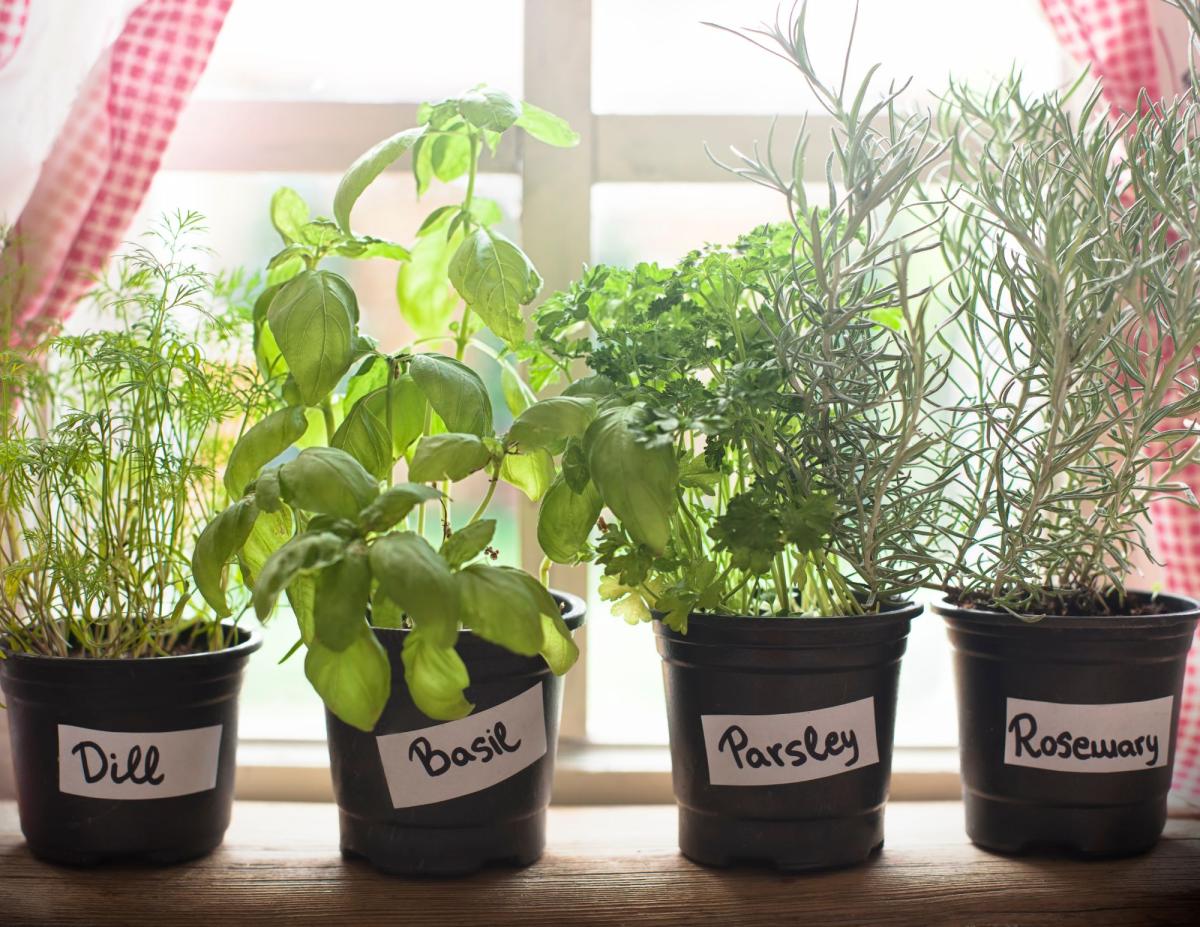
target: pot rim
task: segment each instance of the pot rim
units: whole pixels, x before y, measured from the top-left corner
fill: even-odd
[[[970,625],[1017,628],[1090,629],[1144,627],[1157,627],[1200,618],[1200,600],[1176,593],[1156,593],[1139,589],[1127,589],[1126,594],[1161,600],[1168,604],[1171,610],[1157,614],[1061,615],[1020,616],[1004,611],[976,608],[966,608],[950,603],[945,595],[930,603],[931,610],[949,622],[958,622]]]
[[[922,603],[910,601],[894,603],[878,613],[862,615],[808,616],[801,615],[767,616],[725,615],[703,612],[689,612],[688,627],[714,628],[729,629],[732,624],[752,631],[780,630],[786,632],[809,630],[823,630],[848,627],[864,627],[915,619],[925,609]],[[671,633],[676,633],[662,624],[665,613],[652,611],[652,618],[656,626]]]
[[[567,606],[562,617],[568,629],[574,631],[581,627],[585,622],[586,604],[582,598],[567,592],[553,589],[549,589],[550,594],[556,599]],[[410,629],[406,628],[385,628],[370,624],[371,629],[376,632],[404,634],[409,633]],[[464,627],[458,633],[473,635],[470,628]]]
[[[241,625],[234,622],[221,622],[224,626],[240,635],[241,639],[236,643],[219,650],[180,654],[158,655],[137,658],[123,657],[105,657],[65,656],[45,654],[33,654],[22,651],[8,651],[0,662],[0,667],[10,660],[29,665],[39,664],[93,666],[130,666],[144,664],[186,666],[191,667],[224,660],[231,656],[247,656],[262,647],[263,635],[258,628]]]

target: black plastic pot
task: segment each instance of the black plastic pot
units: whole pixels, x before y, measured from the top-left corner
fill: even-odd
[[[968,836],[981,847],[1008,853],[1064,852],[1087,857],[1132,855],[1152,848],[1163,830],[1173,764],[1180,697],[1187,655],[1200,613],[1200,602],[1177,596],[1162,596],[1163,614],[1134,616],[1046,617],[1032,623],[1007,614],[937,604],[933,610],[945,618],[955,650],[962,778]]]
[[[663,660],[675,792],[679,807],[679,849],[694,861],[720,866],[741,862],[765,863],[786,870],[807,870],[857,864],[867,859],[883,843],[883,809],[888,794],[900,663],[912,619],[923,609],[910,605],[872,616],[821,618],[757,618],[691,615],[686,637],[655,621],[658,648]]]
[[[238,627],[236,644],[220,651],[136,659],[99,659],[11,654],[0,663],[0,681],[7,704],[21,827],[30,849],[38,857],[59,863],[93,865],[114,859],[164,865],[201,856],[220,844],[230,819],[236,764],[238,694],[246,661],[261,645],[261,635]]]
[[[544,850],[546,811],[550,798],[562,695],[562,679],[551,672],[542,658],[518,656],[463,630],[456,645],[472,679],[465,696],[476,706],[469,718],[443,724],[430,719],[414,705],[405,685],[401,655],[406,630],[374,629],[390,657],[393,692],[373,733],[364,733],[326,712],[333,787],[340,814],[341,849],[345,856],[366,858],[378,870],[397,875],[454,875],[472,872],[492,862],[524,866],[538,860]],[[584,623],[584,602],[575,596],[554,592],[555,598],[565,605],[564,620],[573,631]]]

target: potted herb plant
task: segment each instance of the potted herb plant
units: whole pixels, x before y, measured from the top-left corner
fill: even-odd
[[[119,261],[113,279],[92,296],[107,328],[48,341],[44,379],[28,354],[5,358],[4,371],[6,407],[0,444],[3,531],[0,540],[0,679],[8,711],[21,826],[32,852],[45,859],[84,865],[118,858],[165,864],[203,854],[220,844],[231,814],[237,739],[237,698],[247,657],[261,644],[256,633],[219,621],[195,596],[187,561],[197,528],[222,501],[212,470],[228,441],[221,423],[257,404],[252,378],[235,361],[237,280],[212,281],[194,267],[187,242],[200,220],[192,213],[168,221],[152,240]]]
[[[1012,853],[1049,848],[1102,857],[1139,852],[1155,844],[1165,823],[1183,675],[1200,608],[1191,598],[1136,589],[1133,558],[1148,551],[1143,525],[1151,498],[1166,494],[1193,506],[1197,501],[1173,476],[1195,458],[1196,417],[1200,404],[1194,353],[1200,344],[1196,206],[1199,100],[1195,84],[1181,96],[1120,119],[1111,118],[1097,93],[1030,94],[1014,78],[987,94],[953,86],[941,114],[941,129],[953,143],[950,176],[957,213],[946,243],[960,298],[972,301],[963,321],[958,382],[974,384],[978,420],[962,434],[972,448],[963,476],[967,520],[949,581],[954,591],[935,609],[947,620],[956,658],[962,770],[968,834],[981,846]]]
[[[458,873],[498,860],[528,865],[542,853],[561,701],[561,677],[578,657],[571,632],[583,622],[583,603],[517,568],[493,564],[496,520],[485,517],[500,482],[539,500],[549,484],[556,447],[585,429],[597,410],[592,399],[553,399],[537,403],[512,364],[511,349],[525,338],[521,308],[537,296],[542,281],[526,254],[494,228],[500,210],[474,190],[479,159],[513,126],[547,143],[570,147],[578,138],[559,118],[493,90],[482,89],[420,108],[420,125],[380,142],[349,167],[335,194],[332,220],[311,218],[295,192],[281,189],[271,203],[272,220],[285,241],[255,309],[258,364],[279,395],[276,409],[248,430],[231,454],[224,480],[234,502],[201,535],[193,565],[199,587],[214,608],[225,611],[224,570],[236,557],[260,619],[266,620],[283,594],[296,614],[307,677],[325,702],[335,795],[341,811],[341,849],[393,873]],[[467,178],[461,202],[430,212],[412,249],[352,233],[349,219],[356,200],[380,173],[408,151],[419,195],[431,181]],[[331,257],[384,257],[401,263],[398,291],[404,317],[423,337],[396,353],[384,353],[360,333],[357,297],[344,278],[319,266]],[[466,363],[468,351],[500,368],[514,422],[499,435],[484,379]],[[455,510],[475,473],[481,499],[463,511]],[[406,481],[392,478],[403,460]]]
[[[869,80],[849,97],[819,81],[809,61],[802,12],[784,25],[749,34],[796,66],[825,108],[833,129],[829,198],[822,206],[808,200],[803,183],[807,132],[801,132],[784,176],[770,159],[743,157],[737,172],[783,195],[792,221],[760,227],[730,246],[695,251],[674,267],[597,268],[537,312],[542,376],[584,359],[594,373],[566,390],[600,397],[600,412],[583,435],[567,443],[560,473],[541,504],[538,531],[543,548],[559,562],[594,559],[605,569],[600,592],[628,622],[653,620],[664,672],[681,850],[690,858],[718,866],[749,859],[793,870],[860,863],[882,844],[899,670],[910,622],[922,610],[910,597],[940,571],[938,523],[950,512],[941,492],[953,473],[953,447],[943,440],[950,421],[934,403],[950,361],[932,354],[939,332],[928,292],[909,291],[909,259],[927,237],[920,228],[901,231],[896,222],[919,175],[937,155],[926,119],[902,119],[894,113],[895,90],[868,106]],[[606,507],[598,541],[589,547],[589,533]]]

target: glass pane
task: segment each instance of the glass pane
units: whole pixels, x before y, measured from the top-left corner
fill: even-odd
[[[638,260],[673,262],[702,242],[727,243],[758,223],[786,219],[781,196],[743,182],[702,184],[600,184],[592,189],[592,261],[627,265]],[[600,742],[630,744],[666,742],[667,732],[660,663],[650,625],[626,626],[594,592],[599,570],[593,570],[588,627],[588,736]],[[915,621],[902,667],[896,743],[902,746],[939,746],[957,743],[955,703],[948,641],[941,620],[928,613]],[[811,186],[809,196],[818,197],[824,187]]]
[[[523,3],[519,0],[345,0],[332,4],[325,0],[240,0],[232,6],[196,93],[202,98],[335,100],[359,102],[415,102],[453,95],[481,81],[519,96],[523,83]]]
[[[600,113],[797,113],[817,108],[795,69],[740,39],[702,24],[705,20],[733,27],[754,26],[775,19],[778,0],[656,0],[593,0],[593,111]],[[941,90],[949,73],[961,80],[979,81],[1008,72],[1015,62],[1032,86],[1050,88],[1062,80],[1062,56],[1036,0],[1010,0],[1002,5],[990,0],[862,0],[850,71],[851,80],[860,79],[872,64],[882,61],[885,80],[914,78],[912,91]],[[838,77],[854,5],[843,0],[813,0],[807,18],[810,51],[821,74]]]
[[[238,266],[257,273],[280,247],[279,237],[269,223],[267,209],[272,192],[282,184],[295,188],[318,213],[328,214],[340,175],[200,172],[164,171],[157,176],[128,235],[135,236],[165,212],[192,208],[207,217],[207,245],[213,250],[209,271],[230,270]],[[252,659],[243,690],[241,736],[253,739],[323,739],[324,717],[320,701],[304,678],[302,653],[277,666],[297,638],[295,622],[282,607],[264,630],[264,648]],[[357,204],[353,218],[357,231],[408,243],[428,210],[461,199],[461,191],[437,184],[420,203],[416,202],[412,174],[393,171],[380,177]],[[377,260],[361,262],[347,261],[328,265],[347,277],[358,295],[365,331],[379,339],[383,350],[397,350],[411,339],[396,310],[394,263]],[[502,486],[490,510],[498,522],[495,544],[503,562],[518,566],[520,555],[516,492]],[[520,208],[520,179],[513,175],[481,174],[476,182],[478,192],[499,201],[506,217],[501,229],[511,237],[517,237],[516,219]],[[474,358],[475,366],[492,390],[494,407],[503,411],[498,372],[484,359]],[[460,495],[464,508],[483,497],[483,477],[476,486],[466,486]],[[460,525],[470,513],[456,512],[455,523]],[[497,428],[508,425],[498,417]]]

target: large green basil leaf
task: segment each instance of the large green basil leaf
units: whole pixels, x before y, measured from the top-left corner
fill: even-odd
[[[560,612],[548,613],[543,611],[540,616],[543,634],[543,645],[540,652],[550,669],[557,675],[563,675],[578,661],[579,650]]]
[[[194,546],[192,560],[192,572],[197,588],[205,600],[219,617],[227,617],[230,613],[226,599],[224,576],[225,568],[245,542],[254,526],[257,510],[253,499],[241,499],[234,503],[214,518],[202,531]]]
[[[353,457],[341,449],[315,447],[306,449],[279,469],[279,478],[284,500],[296,508],[311,514],[324,514],[356,521],[360,513],[379,494],[378,481]]]
[[[243,583],[252,590],[258,575],[267,559],[293,536],[294,529],[293,516],[289,508],[281,505],[273,511],[263,511],[260,505],[252,530],[240,549],[239,562]]]
[[[315,638],[315,579],[311,574],[303,573],[295,576],[286,589],[286,597],[296,620],[302,642],[307,646],[312,644]]]
[[[321,569],[341,559],[344,554],[347,542],[336,534],[325,532],[315,532],[298,535],[273,553],[263,565],[256,582],[253,595],[253,602],[258,619],[265,622],[273,611],[279,595],[301,574]]]
[[[409,480],[419,483],[446,480],[457,481],[484,467],[491,458],[490,452],[481,439],[475,435],[450,432],[441,434],[424,436],[417,445],[408,470]]]
[[[512,97],[502,91],[484,88],[478,88],[467,93],[458,99],[458,109],[462,116],[475,127],[502,133],[516,123],[521,114],[521,107]]]
[[[507,435],[507,441],[517,445],[524,450],[549,447],[569,438],[581,436],[596,416],[597,406],[595,400],[588,397],[574,397],[560,396],[540,400],[527,408],[517,416]]]
[[[397,484],[385,490],[360,513],[359,522],[364,531],[375,532],[387,530],[405,518],[416,505],[442,497],[442,493],[432,487],[417,483],[406,482]]]
[[[352,406],[345,419],[330,440],[331,446],[344,450],[360,462],[368,472],[379,479],[385,478],[399,458],[422,432],[426,406],[426,399],[410,376],[404,376],[393,381],[390,387],[381,388],[368,394]],[[390,396],[391,440],[388,425],[389,390]]]
[[[669,446],[649,447],[637,440],[639,419],[638,409],[626,406],[608,410],[600,414],[587,430],[584,439],[584,449],[591,478],[605,504],[621,522],[632,538],[659,554],[664,552],[670,536],[670,523],[677,499],[678,466],[673,448]]]
[[[351,643],[343,650],[333,650],[316,641],[309,644],[305,662],[305,674],[330,711],[344,722],[367,733],[373,730],[391,694],[391,668],[386,652],[364,620],[360,624]]]
[[[450,261],[462,242],[462,232],[457,232],[448,239],[443,234],[429,235],[419,239],[412,249],[411,259],[398,269],[396,284],[396,296],[402,318],[411,326],[416,334],[427,337],[444,334],[459,302],[459,295],[450,283],[448,277]]]
[[[515,653],[530,656],[540,653],[543,645],[543,634],[539,612],[539,601],[520,577],[520,571],[508,570],[484,564],[473,564],[454,574],[459,596],[461,621],[476,635]]]
[[[443,721],[456,720],[470,714],[474,706],[464,698],[464,690],[469,684],[469,677],[465,666],[453,646],[431,637],[425,629],[418,628],[409,632],[404,641],[402,653],[406,684],[415,705],[430,718]]]
[[[453,576],[446,561],[420,535],[406,531],[387,534],[375,540],[370,549],[370,563],[372,574],[386,595],[402,608],[417,627],[421,627],[434,640],[446,646],[453,645],[458,633],[458,601],[454,589]]]
[[[586,483],[583,491],[576,494],[561,476],[555,479],[543,500],[538,512],[537,531],[538,543],[547,557],[557,563],[574,563],[586,545],[603,507],[602,499],[590,480]]]
[[[335,193],[333,213],[338,225],[346,234],[351,234],[350,215],[357,200],[378,175],[412,147],[425,133],[424,127],[405,130],[378,143],[358,158],[344,174]]]
[[[461,243],[449,265],[450,280],[463,299],[481,318],[490,329],[515,349],[525,343],[525,328],[520,307],[529,303],[536,297],[542,286],[542,279],[524,252],[513,243],[498,233],[481,227]]]
[[[243,495],[248,484],[255,479],[261,469],[303,437],[308,425],[304,407],[296,406],[278,410],[268,415],[245,432],[231,450],[224,475],[224,484],[231,498],[238,498]]]
[[[471,144],[467,135],[457,133],[444,133],[434,136],[431,143],[430,162],[434,175],[443,182],[451,182],[466,173],[470,167],[471,153]]]
[[[299,241],[302,228],[310,221],[309,208],[299,193],[288,187],[280,187],[272,196],[270,207],[270,217],[272,225],[281,236],[285,244]]]
[[[460,567],[483,552],[490,543],[494,535],[496,524],[495,519],[483,519],[467,525],[452,534],[443,541],[440,552],[452,570]]]
[[[270,329],[305,405],[316,405],[329,394],[349,368],[354,358],[354,330],[358,315],[357,301],[348,284],[340,277],[327,271],[305,271],[283,285],[271,301],[267,318]]]
[[[493,430],[491,405],[486,387],[476,372],[455,359],[436,354],[417,354],[412,357],[409,369],[413,378],[449,431],[468,433],[480,436],[491,434]]]
[[[343,650],[352,645],[366,621],[371,582],[371,574],[366,550],[358,543],[347,548],[342,558],[321,570],[316,577],[314,609],[314,636],[316,641],[332,650]]]
[[[524,100],[521,105],[521,114],[515,124],[540,141],[556,147],[568,148],[578,145],[580,138],[578,134],[572,130],[565,120]]]
[[[554,479],[554,462],[549,452],[540,448],[534,448],[526,453],[505,455],[501,464],[500,477],[526,495],[531,501],[536,502],[543,498]]]

